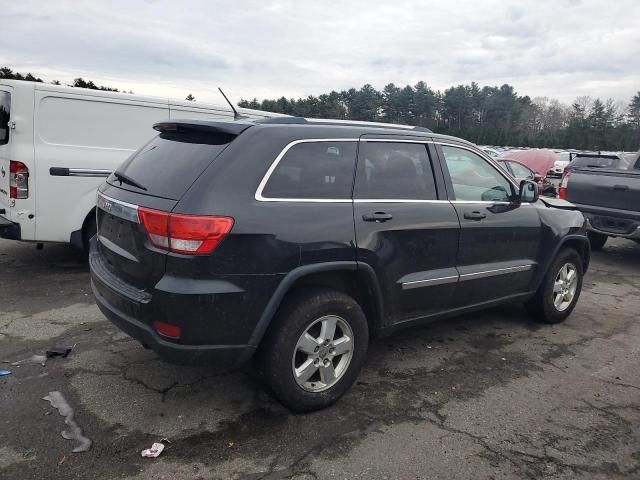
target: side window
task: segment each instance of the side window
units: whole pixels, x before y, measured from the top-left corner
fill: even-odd
[[[533,179],[534,175],[533,175],[532,171],[520,164],[515,162],[511,162],[510,165],[513,172],[516,177],[523,179]]]
[[[413,199],[424,200],[437,199],[437,192],[433,172],[426,145],[417,143],[368,142],[363,141],[360,145],[354,195],[355,199]]]
[[[354,172],[357,143],[352,141],[344,142],[325,142],[318,141],[300,143],[292,146],[285,154],[272,173],[262,192],[264,198],[318,199],[350,199]]]
[[[456,200],[473,201],[510,201],[514,195],[513,187],[510,182],[482,157],[462,148],[441,146],[451,179]]]
[[[7,144],[9,139],[9,126],[11,102],[11,96],[9,92],[4,91],[0,91],[0,145]]]

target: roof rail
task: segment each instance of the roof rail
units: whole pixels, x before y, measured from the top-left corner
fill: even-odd
[[[257,120],[256,123],[271,124],[309,124],[330,125],[359,126],[375,128],[395,129],[417,131],[427,133],[432,133],[432,131],[424,127],[377,122],[347,120],[329,119],[321,119],[298,117],[274,117],[265,119]]]

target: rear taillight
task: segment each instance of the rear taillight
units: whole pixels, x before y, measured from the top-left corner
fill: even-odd
[[[146,230],[151,243],[158,248],[177,253],[197,255],[206,255],[214,251],[230,231],[234,223],[234,218],[223,216],[198,216],[168,213],[139,206],[138,213],[140,221]]]
[[[567,193],[568,183],[571,173],[565,170],[559,188],[558,197],[561,199],[567,199]]]
[[[21,162],[12,160],[10,163],[10,198],[17,199],[24,199],[28,198],[29,192],[28,179],[29,181],[29,171],[25,164]]]

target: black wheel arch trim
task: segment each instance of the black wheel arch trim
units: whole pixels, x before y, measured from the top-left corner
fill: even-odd
[[[583,274],[586,273],[589,265],[591,249],[589,241],[586,235],[570,234],[562,238],[553,251],[553,255],[549,256],[546,265],[537,272],[535,279],[535,289],[539,288],[548,270],[562,248],[566,246],[568,242],[577,241],[583,244],[584,248],[583,253]]]
[[[383,317],[383,308],[382,295],[378,281],[374,271],[372,267],[365,263],[353,261],[337,261],[335,262],[330,262],[306,265],[295,268],[285,276],[276,289],[260,317],[248,343],[252,347],[258,346],[284,298],[296,281],[308,275],[321,272],[344,271],[361,271],[365,273],[374,292],[376,307],[376,318],[373,319],[374,325],[379,326]]]

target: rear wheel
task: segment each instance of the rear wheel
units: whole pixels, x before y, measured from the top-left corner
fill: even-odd
[[[587,234],[592,250],[601,250],[604,246],[607,241],[608,236],[597,232],[588,231]]]
[[[353,298],[339,291],[313,288],[300,291],[287,300],[262,343],[255,360],[255,365],[262,379],[271,389],[280,402],[293,411],[304,412],[324,408],[332,404],[347,391],[356,379],[365,359],[369,338],[367,321],[361,307]]]
[[[575,307],[580,296],[583,280],[583,265],[579,253],[570,247],[561,250],[546,274],[544,279],[533,299],[528,302],[527,306],[536,320],[545,323],[559,323],[568,317]]]

